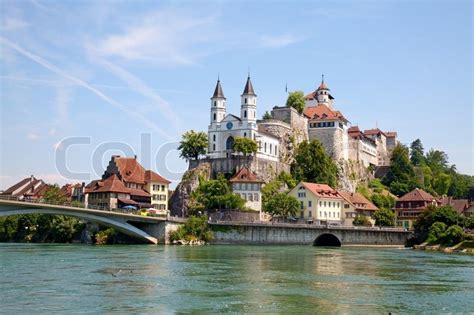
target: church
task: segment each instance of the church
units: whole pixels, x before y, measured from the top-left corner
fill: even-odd
[[[227,113],[226,106],[226,99],[219,79],[217,82],[213,96],[211,98],[210,123],[208,130],[209,147],[208,148],[208,156],[210,159],[229,158],[238,155],[233,150],[233,145],[236,138],[240,137],[253,139],[257,142],[258,150],[256,155],[258,159],[268,160],[278,162],[279,160],[279,138],[272,134],[259,131],[257,120],[257,98],[249,75],[241,97],[241,106],[240,115],[236,115]]]

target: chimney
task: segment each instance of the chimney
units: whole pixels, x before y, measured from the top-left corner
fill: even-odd
[[[30,178],[30,182],[31,184],[34,180],[34,175],[31,175]]]

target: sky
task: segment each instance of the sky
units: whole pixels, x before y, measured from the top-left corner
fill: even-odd
[[[0,189],[4,189],[21,179],[33,175],[50,183],[87,182],[100,177],[112,154],[135,156],[146,167],[157,171],[177,184],[187,165],[176,150],[182,134],[186,130],[206,131],[209,123],[210,98],[219,75],[227,102],[227,112],[239,114],[240,98],[249,71],[258,99],[258,116],[286,101],[285,87],[310,93],[319,85],[322,73],[335,99],[335,106],[352,124],[364,129],[377,127],[386,131],[397,131],[401,142],[407,144],[420,137],[426,150],[433,148],[445,151],[460,172],[474,175],[473,136],[473,5],[471,1],[144,1],[75,1],[33,0],[13,1],[1,0],[0,8]]]

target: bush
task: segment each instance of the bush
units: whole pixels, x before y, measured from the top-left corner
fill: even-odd
[[[456,225],[451,225],[446,231],[443,244],[452,245],[459,243],[463,240],[464,236],[464,232],[463,230],[460,226]]]
[[[471,217],[466,218],[465,223],[465,227],[469,229],[474,229],[474,215],[469,216]]]
[[[99,232],[95,234],[95,244],[98,245],[102,245],[111,244],[115,243],[115,239],[117,234],[116,230],[112,228],[108,228],[108,229],[100,231]]]
[[[394,226],[395,220],[395,216],[392,210],[385,208],[381,208],[375,212],[373,216],[375,220],[375,225],[380,226]]]
[[[415,233],[419,241],[422,242],[427,239],[430,227],[436,222],[443,222],[447,226],[463,224],[464,222],[463,217],[458,214],[455,209],[449,206],[436,207],[430,206],[424,211],[420,214],[417,220],[414,225],[415,229]]]
[[[395,205],[395,200],[392,196],[388,195],[377,194],[373,194],[370,199],[378,208],[383,208],[392,209]]]
[[[372,226],[371,222],[370,221],[366,216],[362,215],[357,215],[355,219],[354,217],[353,224],[355,226]]]
[[[441,222],[437,222],[433,223],[429,230],[427,241],[429,244],[433,244],[442,242],[445,236],[446,229],[447,227],[445,223]]]
[[[208,221],[206,216],[197,217],[195,216],[190,216],[187,221],[184,225],[179,227],[177,230],[170,233],[170,240],[173,241],[184,240],[188,241],[193,240],[201,240],[207,242],[213,239],[214,235],[210,229],[207,221]]]

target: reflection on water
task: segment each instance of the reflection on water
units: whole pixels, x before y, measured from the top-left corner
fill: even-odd
[[[195,247],[145,246],[106,246],[2,244],[0,248],[2,311],[6,313],[51,312],[133,312],[146,313],[169,312],[243,312],[250,313],[261,312],[304,313],[327,312],[356,313],[421,312],[465,312],[473,310],[471,302],[474,298],[474,257],[470,256],[422,253],[410,250],[359,248],[317,248],[309,246],[212,246]]]

